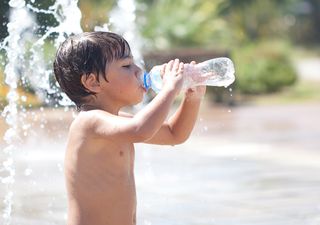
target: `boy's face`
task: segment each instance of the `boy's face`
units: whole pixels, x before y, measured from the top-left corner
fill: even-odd
[[[104,82],[101,84],[103,89],[103,93],[109,97],[105,99],[112,99],[115,104],[119,104],[125,106],[137,104],[143,100],[143,96],[146,91],[142,84],[140,80],[140,76],[142,76],[142,71],[134,62],[133,57],[127,57],[127,58],[116,60],[111,63],[107,66],[106,72],[106,77],[109,82]],[[104,80],[105,79],[100,79],[100,81]]]

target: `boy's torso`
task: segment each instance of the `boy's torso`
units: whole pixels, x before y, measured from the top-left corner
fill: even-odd
[[[65,172],[69,203],[68,220],[68,225],[82,225],[86,224],[105,225],[110,224],[114,225],[118,224],[124,225],[135,224],[136,210],[136,195],[134,175],[134,146],[130,143],[117,143],[109,140],[98,138],[93,138],[79,127],[79,129],[70,129],[65,161]]]

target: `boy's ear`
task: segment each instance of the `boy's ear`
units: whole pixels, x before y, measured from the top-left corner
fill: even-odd
[[[84,75],[81,76],[81,82],[84,87],[90,91],[97,93],[100,92],[100,84],[98,80],[97,79],[96,75],[92,73],[91,72],[88,76]]]

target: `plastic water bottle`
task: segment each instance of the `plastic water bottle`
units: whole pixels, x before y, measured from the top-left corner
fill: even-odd
[[[184,69],[183,76],[184,78],[183,89],[201,85],[216,86],[222,86],[226,87],[233,83],[235,79],[234,73],[235,71],[233,63],[229,58],[222,57],[218,58],[211,59],[195,65],[191,64],[184,64]],[[147,91],[150,88],[157,93],[161,90],[162,86],[162,80],[160,72],[161,66],[156,66],[151,69],[149,73],[145,72],[142,78],[142,82]]]

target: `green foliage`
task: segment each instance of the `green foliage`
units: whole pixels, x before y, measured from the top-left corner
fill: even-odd
[[[230,0],[226,0],[221,4],[220,11],[220,16],[224,17],[228,22],[232,29],[235,33],[236,41],[238,42],[242,42],[268,38],[273,37],[285,37],[286,33],[285,31],[288,29],[288,25],[283,21],[285,16],[284,8],[286,1],[279,2],[275,1],[256,1],[248,0],[240,1]]]
[[[224,49],[228,52],[232,51],[232,57],[236,64],[237,80],[237,88],[245,93],[264,93],[278,91],[284,86],[294,83],[296,76],[289,59],[286,47],[273,43],[266,44],[266,40],[277,38],[305,42],[312,40],[319,43],[320,38],[320,26],[319,19],[320,5],[319,0],[275,0],[265,1],[243,0],[174,0],[137,0],[137,25],[140,29],[150,50],[169,50],[173,48],[197,48]],[[96,25],[101,25],[108,21],[108,13],[117,4],[116,0],[107,1],[103,0],[79,0],[79,6],[82,12],[82,28],[86,31],[92,31]],[[8,0],[1,0],[0,5],[0,41],[7,35],[6,26],[9,15]],[[40,13],[36,16],[39,26],[36,34],[40,35],[45,31],[47,26],[57,26],[57,21],[50,15]],[[26,2],[40,9],[48,9],[56,0],[46,0],[40,1],[26,0]],[[55,50],[49,42],[44,45],[44,57],[46,61],[52,60]],[[246,45],[250,42],[263,43],[259,44]]]
[[[82,15],[81,24],[84,31],[93,31],[95,26],[105,24],[108,20],[108,14],[111,10],[116,4],[117,0],[107,0],[109,1],[101,0],[79,0],[79,8],[81,9]]]
[[[254,94],[269,93],[278,91],[283,87],[293,84],[297,79],[296,73],[290,61],[288,51],[284,45],[280,43],[268,42],[257,44],[253,44],[235,49],[232,54],[236,69],[236,88],[241,92],[247,94]]]
[[[227,25],[223,19],[218,17],[218,6],[223,0],[212,1],[208,0],[199,1],[193,0],[179,0],[173,1],[167,0],[151,1],[140,1],[141,2],[145,2],[147,10],[140,12],[139,16],[143,18],[138,22],[141,27],[143,36],[149,40],[152,47],[158,49],[165,49],[174,47],[207,46],[214,46],[217,42],[222,43],[222,40],[226,41],[232,39],[232,34],[228,32]]]

